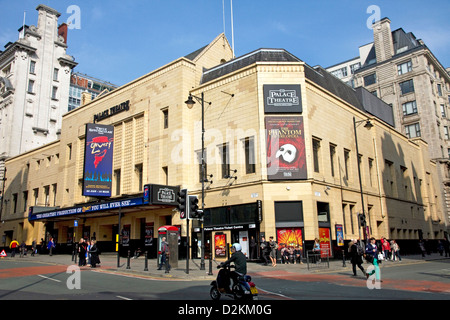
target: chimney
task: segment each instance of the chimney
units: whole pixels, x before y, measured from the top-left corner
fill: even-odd
[[[390,26],[391,21],[387,18],[383,18],[382,20],[378,21],[373,24],[374,42],[376,54],[377,63],[390,59],[394,54],[394,48],[392,34]]]
[[[81,102],[81,106],[83,106],[87,104],[92,101],[92,94],[88,92],[83,92],[82,95]]]
[[[64,43],[67,44],[68,27],[68,26],[66,23],[62,23],[58,28],[58,35],[63,37],[64,39]]]

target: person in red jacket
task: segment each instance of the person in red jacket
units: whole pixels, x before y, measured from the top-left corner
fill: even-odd
[[[383,238],[382,246],[383,252],[384,250],[384,255],[386,260],[389,260],[390,256],[391,249],[389,241],[385,238]]]

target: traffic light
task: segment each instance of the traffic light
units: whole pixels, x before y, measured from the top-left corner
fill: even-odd
[[[189,219],[200,219],[201,211],[198,206],[198,197],[196,196],[189,196],[188,205],[188,215]]]
[[[177,198],[178,206],[177,208],[180,213],[180,218],[182,219],[186,219],[187,215],[187,206],[188,190],[186,189],[181,189],[177,194]]]
[[[366,225],[366,219],[365,214],[360,214],[358,215],[359,219],[359,224],[361,227],[365,227]]]

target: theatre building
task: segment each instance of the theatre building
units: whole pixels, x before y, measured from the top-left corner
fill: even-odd
[[[222,33],[208,45],[155,70],[66,114],[63,118],[60,140],[7,160],[7,179],[0,231],[6,246],[14,237],[30,245],[33,239],[54,237],[61,250],[68,250],[81,238],[96,238],[103,251],[114,251],[117,233],[121,234],[121,249],[134,251],[137,247],[155,254],[158,228],[169,225],[180,229],[180,257],[185,257],[186,240],[189,233],[192,257],[201,257],[200,246],[204,240],[207,256],[222,257],[226,243],[240,242],[246,255],[251,259],[251,241],[274,236],[279,243],[310,249],[315,238],[319,238],[323,247],[331,255],[335,255],[341,241],[360,237],[358,213],[365,212],[367,226],[362,235],[384,236],[412,243],[420,238],[441,239],[446,232],[436,176],[436,164],[429,160],[426,141],[408,138],[394,129],[393,113],[389,106],[362,88],[353,89],[318,67],[314,69],[284,49],[260,49],[234,59],[227,39]],[[202,239],[202,225],[197,221],[190,221],[189,228],[176,209],[175,193],[186,188],[204,204],[204,239]],[[109,171],[98,171],[104,163],[110,165]],[[189,106],[185,103],[190,95],[195,104]],[[202,153],[206,164],[202,171]],[[91,131],[101,134],[92,138]]]

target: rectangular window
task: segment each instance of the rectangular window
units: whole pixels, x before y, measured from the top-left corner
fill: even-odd
[[[170,184],[168,183],[169,179],[168,174],[168,168],[167,166],[162,168],[163,174],[163,181],[165,182],[165,186],[166,185]]]
[[[416,124],[413,124],[405,126],[405,133],[409,139],[417,137],[421,137],[420,124],[418,123],[414,123]]]
[[[348,181],[349,179],[349,165],[350,155],[350,151],[346,149],[344,149],[344,161],[345,177]]]
[[[115,195],[120,195],[121,193],[121,170],[119,169],[115,170],[114,169],[114,173],[115,191]]]
[[[444,104],[441,104],[440,107],[441,111],[441,115],[444,119],[446,116],[446,109]]]
[[[369,182],[371,187],[373,187],[373,162],[374,160],[370,158],[368,159],[369,173]]]
[[[228,144],[225,144],[220,147],[221,163],[221,170],[222,178],[228,178],[230,174],[229,152],[229,148]]]
[[[316,139],[313,138],[313,154],[314,168],[314,172],[320,173],[320,140]]]
[[[53,79],[54,81],[58,81],[58,79],[59,69],[55,68],[54,67]]]
[[[56,207],[56,203],[57,189],[57,184],[53,184],[52,186],[53,200],[53,207]]]
[[[254,139],[253,137],[249,137],[244,140],[245,156],[245,158],[246,174],[250,174],[255,173],[255,156],[254,143]]]
[[[44,206],[47,207],[49,206],[50,187],[49,186],[45,186],[44,189],[44,197],[45,201],[44,202]]]
[[[405,103],[402,105],[403,109],[403,115],[405,116],[413,114],[417,114],[418,110],[417,109],[417,105],[416,101],[413,101]]]
[[[141,191],[143,191],[143,164],[138,164],[136,165],[135,166],[135,178],[136,190]]]
[[[347,77],[348,74],[347,67],[342,67],[344,68],[341,68],[337,70],[331,72],[332,74],[333,75],[338,78],[341,79],[345,77]]]
[[[52,97],[50,97],[54,100],[57,100],[57,96],[58,88],[54,86],[52,88]]]
[[[34,83],[36,83],[32,80],[29,80],[28,84],[28,88],[27,92],[29,93],[33,93],[34,91]]]
[[[354,74],[359,68],[360,70],[361,64],[359,62],[358,63],[351,65],[350,66],[351,74]]]
[[[68,160],[71,160],[72,154],[72,144],[68,144],[67,147],[67,156]]]
[[[39,205],[38,204],[39,193],[39,189],[37,188],[35,189],[33,189],[34,205],[35,206]]]
[[[331,170],[331,174],[334,178],[335,174],[335,162],[336,146],[332,144],[330,144],[330,160]]]
[[[448,126],[444,126],[444,135],[446,140],[449,140],[450,138],[449,134],[449,130]]]
[[[437,84],[437,91],[439,96],[442,96],[442,88],[441,84]]]
[[[368,75],[364,77],[364,85],[367,86],[371,85],[376,83],[376,74],[374,73],[369,75]]]
[[[401,75],[412,71],[412,62],[410,61],[408,61],[404,63],[397,66],[398,70],[398,75]]]
[[[169,124],[169,110],[167,109],[165,109],[161,112],[163,112],[163,128],[166,129],[168,128]]]
[[[406,81],[399,84],[400,86],[401,94],[403,95],[412,92],[414,92],[414,84],[412,79],[407,81]]]
[[[23,194],[23,211],[26,212],[27,210],[28,195],[28,191],[24,191]]]
[[[13,204],[13,213],[16,213],[17,211],[17,210],[18,194],[13,194],[13,200],[12,198]]]
[[[36,63],[35,61],[31,61],[30,64],[30,72],[31,74],[35,74],[36,68]]]

